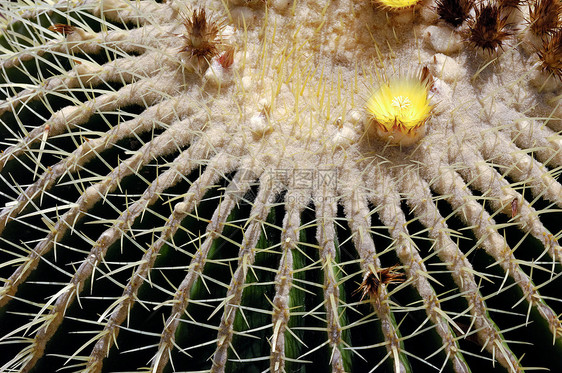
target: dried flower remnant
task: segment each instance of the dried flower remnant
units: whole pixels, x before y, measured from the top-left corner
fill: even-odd
[[[426,85],[428,90],[432,89],[433,87],[434,82],[433,77],[428,67],[424,66],[421,70],[419,76],[419,77],[421,83]]]
[[[562,29],[559,30],[553,35],[549,37],[544,41],[541,49],[539,50],[538,55],[541,61],[542,70],[557,77],[562,81]]]
[[[467,39],[471,44],[484,50],[484,51],[493,52],[500,48],[502,48],[504,40],[511,35],[511,32],[506,30],[507,22],[506,17],[502,17],[498,6],[488,4],[475,7],[475,15],[469,22],[467,34]]]
[[[362,282],[358,288],[353,293],[353,295],[361,293],[361,302],[367,295],[372,298],[377,295],[379,291],[382,284],[386,285],[404,282],[404,274],[400,272],[394,271],[398,266],[396,263],[396,265],[378,270],[376,274],[372,271],[366,273]]]
[[[439,17],[441,19],[448,23],[454,27],[458,27],[469,18],[470,11],[474,5],[474,0],[438,0],[436,3],[436,10]]]
[[[73,26],[66,24],[52,24],[48,29],[55,32],[62,34],[66,36],[72,34],[75,30]]]
[[[522,4],[522,0],[498,0],[497,3],[500,9],[504,9],[508,10],[508,11],[512,9],[517,8]]]
[[[558,0],[538,0],[529,4],[529,12],[530,28],[532,32],[539,36],[549,35],[555,32],[561,25],[562,1]]]
[[[189,54],[200,62],[209,60],[218,53],[218,48],[222,43],[220,34],[224,26],[222,22],[208,18],[207,17],[205,9],[200,8],[193,11],[191,18],[184,18],[184,24],[186,31],[181,37],[186,41],[180,52],[185,52]]]
[[[228,68],[233,64],[234,60],[234,55],[235,51],[234,47],[228,47],[220,56],[218,59],[218,63],[224,68]]]
[[[385,82],[369,99],[366,106],[370,119],[369,128],[375,130],[377,135],[391,143],[406,146],[413,144],[425,134],[425,124],[431,113],[432,108],[428,94],[432,85],[432,81],[428,68],[423,68],[419,76],[411,77],[402,77]]]
[[[511,203],[511,211],[512,217],[515,217],[519,212],[519,201],[517,197],[513,199]]]

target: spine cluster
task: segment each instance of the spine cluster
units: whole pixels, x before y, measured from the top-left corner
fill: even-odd
[[[437,0],[436,5],[436,10],[439,17],[441,19],[454,27],[458,27],[462,25],[470,16],[470,12],[474,5],[474,0]]]
[[[224,28],[224,23],[213,19],[208,16],[204,8],[198,8],[193,11],[191,17],[183,16],[183,22],[186,32],[181,37],[185,44],[181,47],[180,52],[184,52],[194,58],[198,63],[209,62],[219,51],[223,43],[221,35]]]
[[[501,10],[497,5],[485,4],[481,4],[474,7],[475,15],[470,20],[468,24],[467,39],[471,44],[486,51],[492,52],[501,48],[506,38],[512,34],[507,28],[507,17],[501,15]]]

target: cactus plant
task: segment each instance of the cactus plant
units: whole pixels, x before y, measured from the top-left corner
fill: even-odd
[[[532,32],[528,9],[517,4],[499,9],[506,32],[498,49],[462,41],[474,21],[463,4],[462,18],[443,15],[444,3],[423,2],[397,10],[367,1],[251,0],[164,1],[88,0],[2,3],[0,95],[0,372],[125,371],[300,372],[310,370],[341,372],[522,371],[528,368],[561,369],[561,248],[562,86],[559,73],[541,68],[540,37]],[[423,87],[423,134],[405,144],[377,134],[369,98],[389,81],[424,70]],[[411,101],[401,96],[387,101],[400,103],[398,113]]]

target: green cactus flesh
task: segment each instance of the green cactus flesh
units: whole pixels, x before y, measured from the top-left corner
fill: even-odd
[[[351,0],[177,1],[84,0],[80,1],[0,2],[0,372],[108,371],[315,372],[518,372],[539,367],[562,372],[561,324],[562,252],[559,242],[562,230],[562,85],[551,42],[549,51],[536,53],[561,28],[555,18],[540,23],[545,35],[534,35],[526,6],[501,6],[498,40],[482,41],[467,34],[485,26],[442,9],[450,3],[427,1],[395,11],[393,5]],[[382,104],[385,113],[418,110],[407,94],[365,106],[378,87],[416,78],[422,70],[422,83],[411,86],[429,95],[431,115],[413,115],[416,134],[390,116],[382,126],[375,112]]]

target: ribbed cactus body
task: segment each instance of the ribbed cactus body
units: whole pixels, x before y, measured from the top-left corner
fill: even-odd
[[[540,36],[529,25],[529,9],[510,5],[492,9],[501,19],[482,26],[464,2],[461,16],[443,11],[444,3],[378,3],[351,1],[154,1],[88,0],[80,2],[1,3],[0,77],[0,372],[102,371],[321,372],[521,372],[528,368],[562,369],[560,311],[562,168],[562,86],[556,64],[544,62],[545,53],[551,58],[560,25],[543,21]],[[479,40],[474,33],[494,26],[501,40]]]

